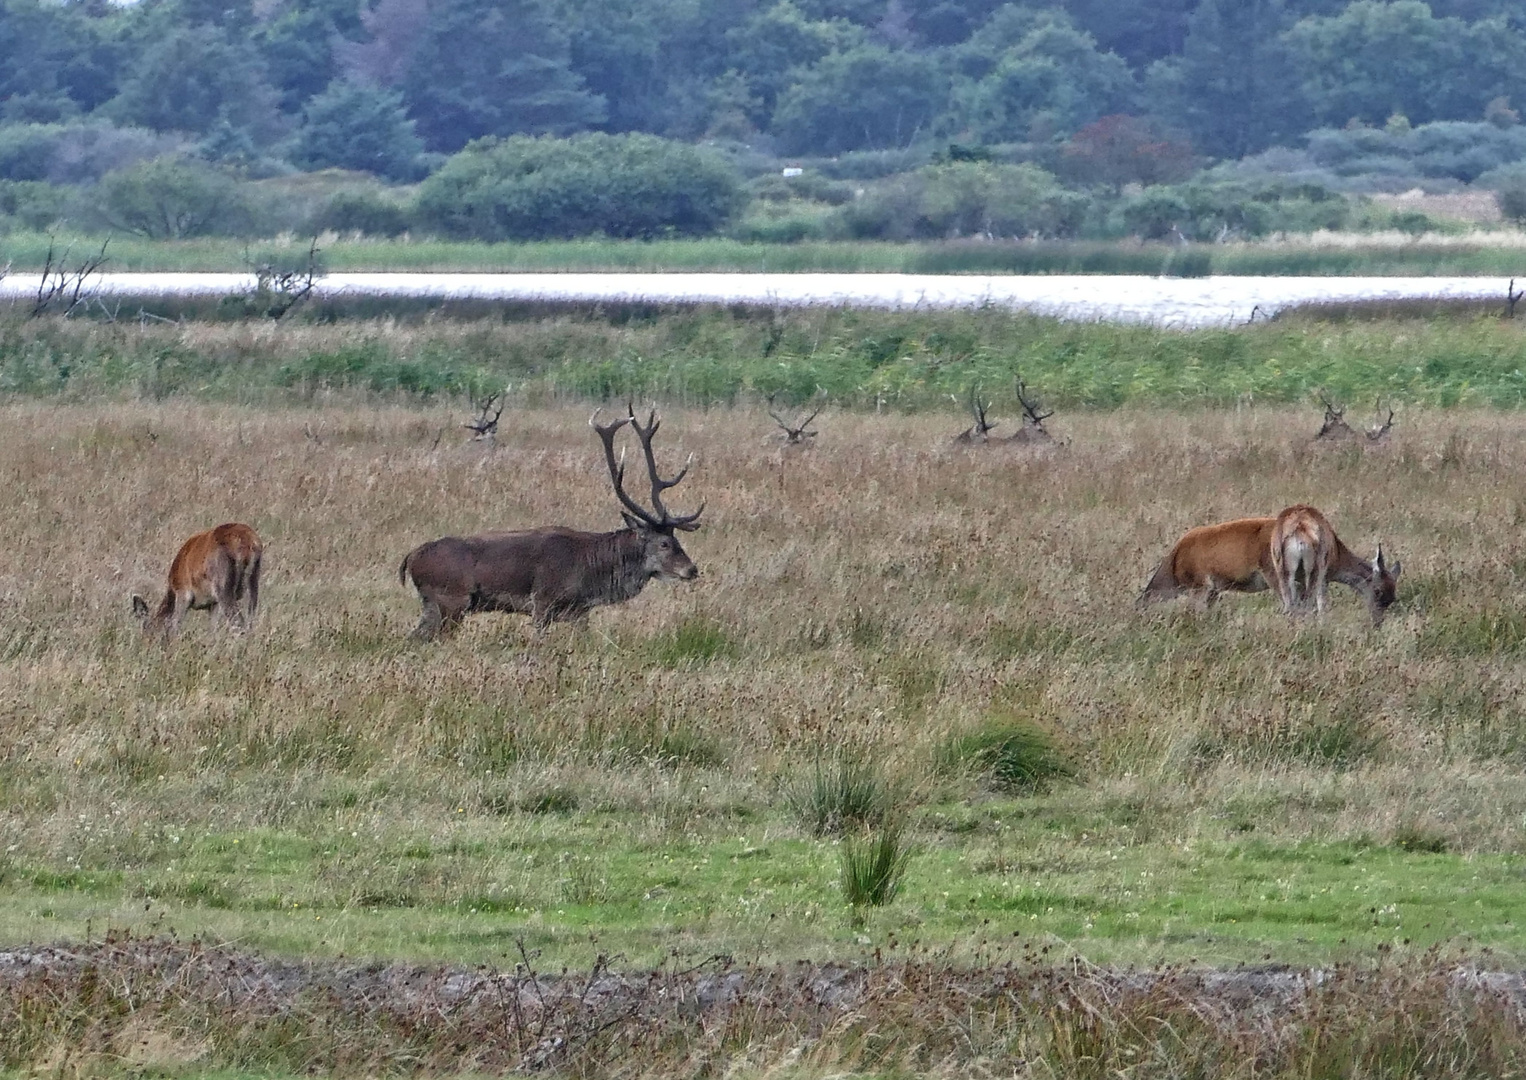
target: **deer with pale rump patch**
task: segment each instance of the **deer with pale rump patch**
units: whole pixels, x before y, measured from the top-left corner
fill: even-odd
[[[1380,626],[1396,597],[1396,585],[1403,568],[1399,561],[1387,564],[1380,542],[1372,564],[1354,554],[1339,538],[1325,516],[1315,507],[1301,504],[1285,508],[1276,518],[1270,542],[1271,580],[1287,613],[1306,608],[1312,598],[1316,612],[1322,615],[1328,603],[1328,584],[1331,579],[1354,589],[1366,602],[1374,627]]]
[[[132,609],[147,633],[162,633],[166,639],[174,637],[187,610],[209,610],[221,615],[226,624],[245,631],[253,626],[258,607],[263,545],[255,531],[244,523],[228,523],[192,536],[181,546],[170,566],[165,597],[153,611],[145,597],[132,595]]]

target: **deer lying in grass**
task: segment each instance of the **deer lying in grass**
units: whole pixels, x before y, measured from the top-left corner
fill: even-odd
[[[972,387],[970,394],[968,405],[975,422],[973,426],[962,431],[953,441],[956,446],[973,446],[986,444],[990,437],[989,433],[998,425],[999,421],[988,421],[986,414],[992,402],[980,400],[978,388]]]
[[[1388,609],[1396,600],[1396,582],[1402,572],[1402,563],[1386,564],[1380,542],[1373,564],[1357,556],[1346,547],[1322,513],[1310,505],[1297,505],[1284,509],[1276,519],[1270,540],[1271,580],[1286,613],[1306,608],[1312,597],[1316,612],[1322,615],[1328,603],[1328,581],[1333,580],[1349,586],[1365,600],[1375,628],[1381,625]]]
[[[1344,419],[1345,406],[1337,407],[1325,396],[1321,393],[1320,400],[1326,410],[1321,427],[1313,439],[1317,441],[1339,441],[1356,438],[1357,432]],[[1395,414],[1393,410],[1389,408],[1387,418],[1362,433],[1369,443],[1385,443],[1393,427]],[[1379,413],[1383,410],[1379,399]]]
[[[257,614],[263,545],[254,530],[246,524],[228,523],[190,537],[180,548],[169,568],[167,591],[157,610],[151,611],[147,599],[135,593],[131,599],[133,610],[147,633],[163,633],[166,639],[176,636],[186,610],[215,610],[229,625],[244,630],[251,628]]]
[[[773,396],[770,396],[768,413],[783,431],[786,446],[802,448],[812,445],[810,441],[817,437],[818,432],[808,428],[821,411],[820,406],[812,411],[804,420],[797,423],[785,420],[773,407]]]
[[[1141,608],[1152,602],[1190,594],[1201,597],[1205,609],[1210,608],[1222,591],[1257,592],[1267,590],[1272,579],[1271,538],[1277,519],[1272,517],[1252,517],[1190,529],[1178,541],[1156,571],[1135,604]]]
[[[538,632],[557,620],[583,619],[595,606],[625,602],[635,596],[653,579],[692,581],[700,572],[678,541],[676,531],[694,531],[704,507],[689,515],[672,515],[662,502],[662,493],[678,484],[688,472],[687,464],[673,479],[660,478],[651,442],[660,425],[654,409],[644,426],[633,414],[602,427],[596,423],[597,411],[589,422],[601,440],[614,491],[623,507],[624,528],[606,533],[577,531],[557,526],[465,537],[447,537],[427,542],[407,554],[398,571],[404,586],[411,580],[421,598],[422,614],[413,636],[424,641],[455,630],[468,613],[495,611],[528,614]],[[624,461],[616,459],[613,443],[616,433],[628,423],[642,446],[651,484],[651,512],[633,500],[623,489]]]
[[[1024,413],[1018,430],[1005,441],[1011,444],[1050,444],[1054,442],[1053,437],[1044,426],[1044,421],[1055,415],[1053,410],[1042,411],[1042,406],[1037,398],[1030,396],[1026,385],[1020,377],[1015,379],[1015,394]]]

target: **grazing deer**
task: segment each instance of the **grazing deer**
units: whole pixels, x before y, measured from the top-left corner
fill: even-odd
[[[602,442],[614,492],[623,507],[624,528],[607,533],[585,532],[555,526],[466,537],[446,537],[423,544],[404,557],[398,573],[405,587],[410,579],[420,595],[422,614],[412,636],[424,641],[455,630],[468,613],[496,611],[529,614],[538,633],[554,621],[582,619],[596,606],[621,603],[637,596],[651,579],[693,581],[700,572],[678,541],[675,531],[694,531],[705,506],[689,515],[673,515],[662,503],[662,493],[678,484],[688,472],[688,464],[671,480],[660,477],[651,442],[660,425],[654,409],[644,425],[633,414],[606,425],[597,424],[597,410],[589,422]],[[642,446],[651,485],[651,511],[644,508],[623,490],[624,464],[614,453],[614,435],[628,423]]]
[[[139,594],[131,596],[132,608],[147,633],[162,632],[168,640],[176,635],[186,610],[216,610],[228,624],[246,630],[252,627],[257,614],[263,545],[254,530],[246,524],[228,523],[190,537],[181,547],[170,565],[166,595],[152,614],[147,600]]]
[[[1402,572],[1402,563],[1387,564],[1379,543],[1375,561],[1371,564],[1352,553],[1338,537],[1329,522],[1319,510],[1309,505],[1295,505],[1284,510],[1277,516],[1270,541],[1271,579],[1285,610],[1290,613],[1306,606],[1312,594],[1317,613],[1323,613],[1327,604],[1328,581],[1334,580],[1350,587],[1365,599],[1375,628],[1381,625],[1388,609],[1396,600],[1396,582]]]
[[[1222,591],[1257,592],[1266,590],[1273,576],[1270,541],[1277,518],[1254,517],[1192,528],[1182,536],[1156,571],[1136,602],[1137,607],[1191,593],[1202,597],[1204,609],[1210,608]]]

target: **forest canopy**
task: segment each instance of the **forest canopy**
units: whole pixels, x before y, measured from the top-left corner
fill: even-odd
[[[1454,153],[1483,163],[1460,182],[1513,161],[1482,131],[1516,125],[1526,62],[1526,9],[1516,0],[939,0],[397,0],[0,0],[0,181],[84,185],[166,155],[207,163],[246,178],[328,168],[362,171],[391,182],[417,182],[481,140],[642,135],[771,160],[855,158],[835,179],[873,181],[893,173],[907,175],[886,198],[916,203],[917,175],[955,147],[975,148],[1006,165],[1040,168],[1050,179],[989,180],[1031,194],[1057,177],[1075,189],[1120,193],[1125,185],[1175,182],[1205,166],[1263,155],[1276,148],[1328,154],[1340,132],[1371,130],[1402,142],[1409,131],[1451,124]],[[1015,215],[1022,220],[1070,220],[1046,194]],[[718,220],[707,209],[672,227],[681,232]],[[647,160],[675,152],[636,142]],[[646,235],[645,225],[615,228],[615,235]],[[715,206],[739,205],[723,192]]]

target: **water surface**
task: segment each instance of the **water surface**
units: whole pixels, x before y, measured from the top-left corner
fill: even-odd
[[[387,296],[587,301],[734,302],[779,306],[844,305],[898,309],[971,307],[993,305],[1079,320],[1143,323],[1183,327],[1245,323],[1255,314],[1271,315],[1291,305],[1326,300],[1505,297],[1508,279],[1484,277],[1218,277],[1187,279],[1134,276],[1010,276],[798,273],[334,273],[320,280],[319,291],[326,295],[361,294]],[[91,286],[103,295],[228,294],[253,289],[253,275],[218,273],[113,273],[91,278]],[[14,273],[0,281],[0,295],[35,296],[39,282],[36,274]]]

